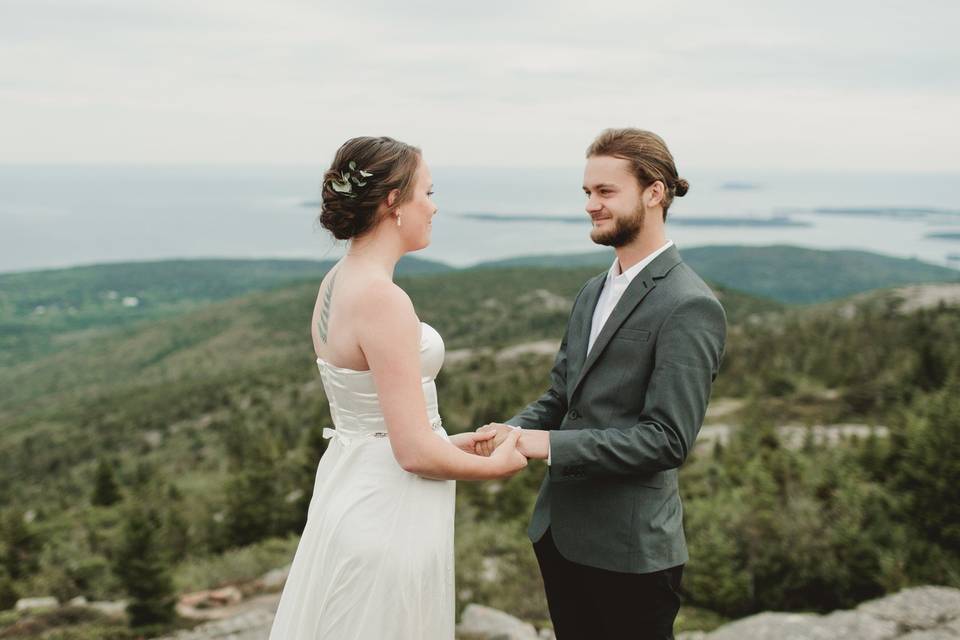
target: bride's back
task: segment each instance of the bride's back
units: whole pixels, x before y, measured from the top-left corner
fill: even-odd
[[[370,291],[386,284],[394,285],[375,270],[356,264],[345,264],[342,259],[323,278],[317,296],[311,322],[311,333],[315,352],[318,357],[335,366],[364,372],[370,368],[359,343],[359,338],[355,330],[363,312],[361,303]]]

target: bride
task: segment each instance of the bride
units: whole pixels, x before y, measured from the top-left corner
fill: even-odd
[[[516,450],[517,430],[488,457],[475,454],[475,445],[496,433],[468,432],[449,436],[441,425],[435,381],[444,357],[443,339],[431,326],[419,321],[408,295],[392,281],[395,265],[404,254],[428,246],[436,208],[431,200],[431,176],[419,149],[387,137],[359,137],[341,146],[324,178],[320,223],[338,239],[350,239],[347,254],[326,274],[320,286],[311,329],[319,369],[335,428],[323,431],[332,443],[319,462],[307,519],[279,604],[270,634],[270,640],[453,640],[455,603],[453,550],[455,481],[509,477],[525,467],[528,460]]]

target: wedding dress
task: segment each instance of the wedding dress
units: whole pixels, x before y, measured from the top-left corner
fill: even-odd
[[[453,640],[455,609],[454,574],[454,517],[455,481],[422,478],[401,468],[394,457],[371,372],[340,368],[318,358],[317,362],[335,427],[322,433],[332,441],[318,464],[307,520],[281,596],[269,638],[275,640]],[[426,323],[421,323],[421,382],[432,430],[439,437],[449,439],[440,421],[435,380],[444,360],[444,346],[441,336]]]

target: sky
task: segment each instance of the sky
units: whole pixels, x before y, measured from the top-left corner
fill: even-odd
[[[801,3],[732,0],[724,3],[587,0],[579,2],[314,2],[283,0],[0,0],[0,164],[215,164],[324,165],[345,139],[358,135],[390,135],[421,147],[428,162],[443,166],[540,167],[580,165],[588,142],[606,126],[634,126],[658,132],[666,140],[679,166],[848,171],[960,172],[960,37],[960,4],[954,1],[812,0]]]

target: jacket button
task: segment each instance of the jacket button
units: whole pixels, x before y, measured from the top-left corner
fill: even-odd
[[[579,412],[575,409],[569,412],[569,415],[571,419],[578,419],[580,416]]]

